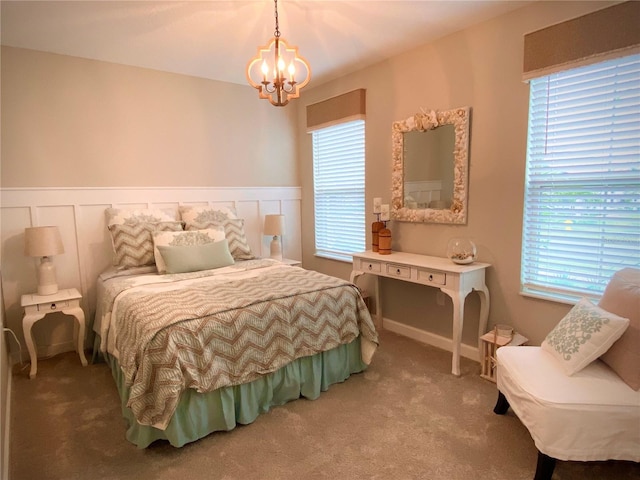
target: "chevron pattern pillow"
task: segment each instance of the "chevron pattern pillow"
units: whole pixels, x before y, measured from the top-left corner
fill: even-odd
[[[134,209],[108,208],[105,211],[108,226],[116,224],[156,223],[160,222],[175,221],[179,220],[177,213],[174,209]]]
[[[185,224],[187,230],[191,230],[196,229],[195,225],[199,225],[223,222],[228,219],[238,219],[234,209],[227,207],[199,206],[180,206],[179,211],[181,219]]]
[[[176,221],[171,222],[165,222],[151,223],[143,222],[128,224],[113,224],[108,227],[111,235],[114,254],[114,265],[121,269],[125,269],[154,264],[154,256],[153,233],[161,231],[179,231],[183,230],[183,226],[182,222]]]
[[[237,218],[228,218],[220,221],[210,221],[202,224],[195,222],[187,225],[187,230],[197,230],[222,226],[225,232],[225,236],[228,242],[230,251],[234,260],[247,260],[255,258],[248,243],[244,229],[244,220]]]

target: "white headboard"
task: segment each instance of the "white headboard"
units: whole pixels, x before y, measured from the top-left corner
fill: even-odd
[[[240,218],[245,219],[245,231],[252,250],[256,256],[269,256],[269,238],[262,235],[264,214],[284,214],[286,231],[282,237],[284,257],[301,260],[301,191],[300,187],[154,188],[126,188],[14,188],[1,190],[0,219],[1,248],[0,252],[2,285],[6,311],[5,326],[13,330],[22,342],[22,309],[20,299],[22,294],[35,292],[37,286],[36,271],[37,259],[24,256],[24,228],[33,226],[58,225],[61,232],[65,253],[52,258],[56,268],[59,288],[77,287],[83,295],[82,304],[89,324],[95,313],[95,282],[99,273],[111,265],[112,257],[110,236],[106,227],[105,209],[109,207],[130,208],[176,208],[180,205],[216,205],[233,207]],[[73,322],[62,317],[51,320],[47,319],[35,325],[33,330],[40,357],[73,350]],[[23,342],[22,357],[28,359]],[[11,350],[15,353],[18,346],[11,344]]]

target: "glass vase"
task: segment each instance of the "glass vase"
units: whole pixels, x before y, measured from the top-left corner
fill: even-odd
[[[448,242],[447,251],[447,257],[456,264],[469,264],[475,261],[476,257],[476,246],[473,241],[467,238],[463,238],[453,238]]]

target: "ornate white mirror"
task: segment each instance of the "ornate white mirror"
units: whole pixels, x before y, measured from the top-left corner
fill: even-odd
[[[422,111],[403,121],[394,122],[392,130],[393,150],[392,198],[392,218],[401,221],[458,224],[465,224],[467,219],[468,157],[469,139],[470,107],[462,107],[457,109],[438,111]]]

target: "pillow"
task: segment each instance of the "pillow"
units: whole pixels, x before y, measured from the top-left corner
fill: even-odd
[[[617,339],[623,334],[629,323],[629,319],[620,317],[592,304],[588,299],[584,298],[579,301],[548,335],[542,343],[541,347],[552,355],[560,364],[567,375],[572,375],[586,366],[606,352]]]
[[[602,308],[617,315],[629,318],[630,322],[628,327],[623,334],[600,359],[618,374],[623,381],[636,391],[640,390],[640,269],[626,268],[615,273],[610,280],[598,305]]]
[[[225,232],[225,236],[228,241],[230,251],[234,259],[239,260],[249,260],[255,258],[248,243],[244,229],[244,219],[232,219],[230,218],[222,221],[211,221],[203,223],[193,223],[187,227],[187,230],[208,228],[223,227]]]
[[[223,227],[215,227],[217,228],[189,231],[183,231],[177,232],[169,231],[157,232],[153,234],[154,256],[157,269],[159,273],[166,273],[166,266],[163,258],[158,248],[160,246],[189,246],[202,245],[208,243],[225,240],[225,233]]]
[[[234,210],[228,207],[194,206],[180,206],[179,209],[181,219],[189,230],[196,229],[198,228],[193,225],[205,225],[214,222],[220,223],[228,219],[238,219]]]
[[[235,263],[230,253],[227,240],[225,239],[220,241],[207,243],[200,245],[185,245],[181,246],[161,245],[157,246],[165,262],[167,273],[181,273],[198,271],[218,268],[228,266]]]
[[[172,221],[180,220],[175,209],[131,209],[107,208],[105,212],[107,219],[107,227],[116,224],[153,223]]]
[[[108,227],[111,235],[114,254],[114,265],[119,268],[124,269],[154,264],[154,253],[152,233],[158,231],[182,231],[182,223],[177,221],[171,222],[146,223],[142,222],[131,224],[113,224]]]

